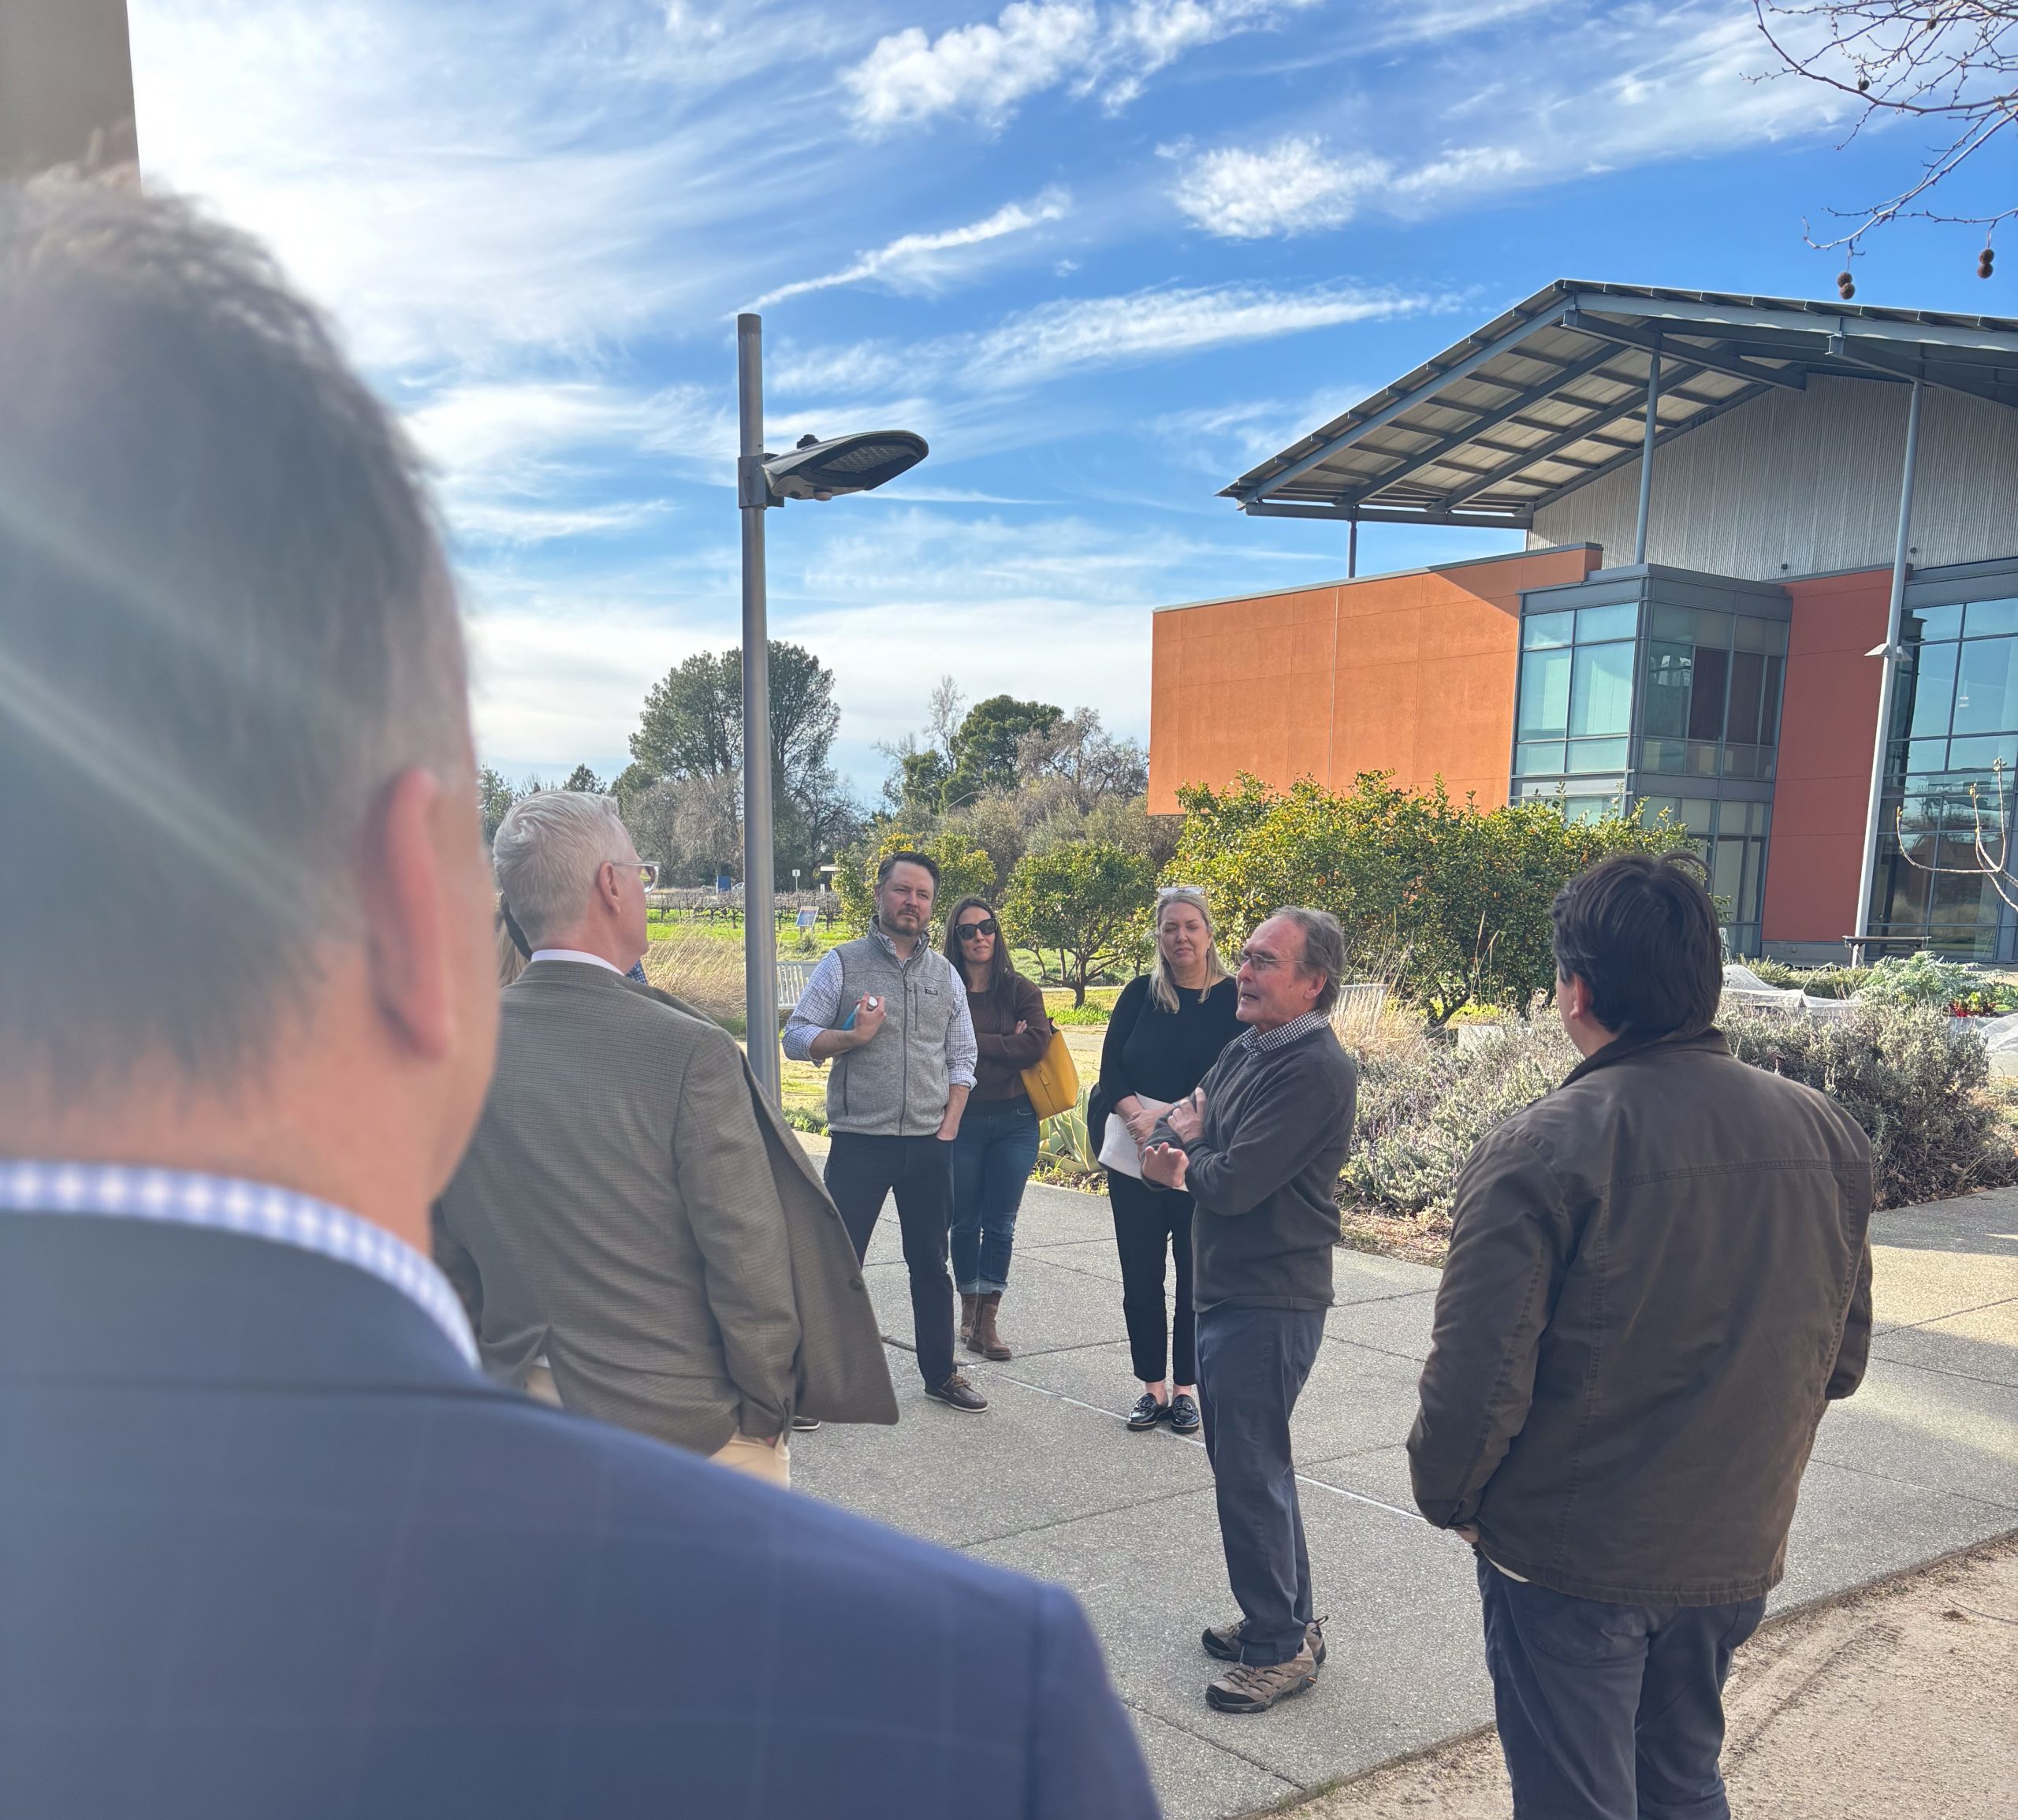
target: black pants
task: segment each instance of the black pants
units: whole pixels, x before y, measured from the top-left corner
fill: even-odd
[[[1158,1191],[1119,1173],[1109,1175],[1108,1192],[1123,1284],[1123,1310],[1135,1377],[1145,1383],[1162,1383],[1168,1364],[1175,1383],[1192,1386],[1197,1382],[1196,1320],[1193,1305],[1192,1197],[1182,1191]],[[1166,1256],[1173,1254],[1175,1260],[1175,1301],[1167,1311],[1164,1293]]]
[[[1718,1765],[1725,1728],[1721,1695],[1733,1651],[1756,1631],[1765,1607],[1763,1598],[1711,1607],[1648,1608],[1586,1600],[1510,1579],[1480,1555],[1477,1569],[1499,1735],[1513,1786],[1516,1820],[1727,1820],[1729,1811]]]
[[[1245,1621],[1242,1659],[1257,1666],[1284,1662],[1300,1653],[1313,1611],[1311,1580],[1290,1444],[1290,1416],[1316,1358],[1326,1312],[1221,1305],[1197,1315],[1199,1384],[1205,1445],[1214,1470],[1222,1541],[1231,1590]]]
[[[885,1198],[894,1190],[909,1277],[918,1364],[927,1389],[936,1388],[954,1370],[954,1292],[948,1267],[948,1234],[952,1200],[952,1143],[933,1137],[899,1137],[833,1133],[823,1178],[860,1258],[865,1256]]]

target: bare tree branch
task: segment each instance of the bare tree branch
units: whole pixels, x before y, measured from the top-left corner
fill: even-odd
[[[1843,143],[1847,144],[1873,123],[1890,118],[1942,124],[1948,142],[1923,157],[1919,177],[1890,198],[1860,210],[1826,211],[1850,226],[1832,239],[1819,240],[1803,225],[1810,246],[1856,255],[1872,232],[1902,218],[1985,229],[1986,242],[1998,225],[2018,214],[2018,203],[1979,214],[1949,214],[1923,205],[1944,183],[2018,121],[2018,0],[1752,0],[1759,28],[1782,67],[1773,74],[1793,76],[1845,96],[1861,109]],[[1986,254],[1981,275],[1989,276]]]

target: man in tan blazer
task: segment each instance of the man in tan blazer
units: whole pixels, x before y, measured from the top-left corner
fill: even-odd
[[[635,847],[606,798],[545,791],[517,804],[500,828],[493,850],[501,892],[533,953],[523,974],[504,992],[497,1074],[471,1148],[436,1210],[436,1255],[468,1305],[486,1368],[522,1385],[542,1357],[564,1406],[653,1435],[784,1485],[793,1419],[893,1424],[897,1411],[879,1334],[851,1244],[816,1174],[752,1078],[733,1039],[676,999],[624,977],[646,947],[645,884]]]

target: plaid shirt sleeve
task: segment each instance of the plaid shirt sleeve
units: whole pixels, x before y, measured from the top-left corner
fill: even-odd
[[[787,1057],[800,1062],[811,1061],[810,1044],[817,1036],[836,1025],[840,1009],[843,977],[842,962],[836,951],[830,950],[815,967],[802,995],[789,1014],[782,1037],[782,1048]]]

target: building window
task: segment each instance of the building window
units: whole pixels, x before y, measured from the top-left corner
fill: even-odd
[[[1768,780],[1774,776],[1787,638],[1785,623],[1743,615],[1652,605],[1641,665],[1645,690],[1640,769],[1668,775]]]
[[[1922,945],[1978,959],[1997,958],[2011,945],[2007,913],[1976,845],[1980,826],[1990,862],[2008,862],[2000,837],[2018,780],[2018,598],[2001,598],[1916,609],[1905,616],[1901,636],[1912,657],[1898,683],[1882,811],[1871,933],[1900,947]]]
[[[1733,953],[1749,954],[1758,951],[1770,808],[1767,802],[1699,797],[1640,795],[1634,801],[1650,824],[1665,811],[1673,822],[1687,828],[1703,862]]]
[[[1528,616],[1523,623],[1516,775],[1582,777],[1623,770],[1628,761],[1633,705],[1633,657],[1638,614],[1636,601]]]

